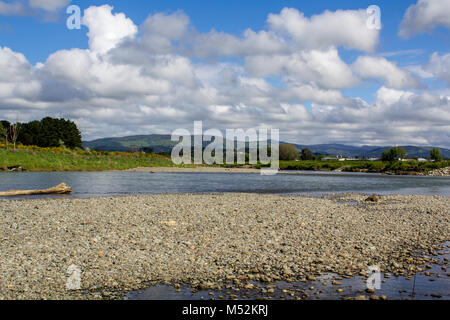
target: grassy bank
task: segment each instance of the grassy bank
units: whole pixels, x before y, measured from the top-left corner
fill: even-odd
[[[19,146],[16,151],[6,150],[0,146],[0,170],[5,170],[9,167],[20,166],[29,171],[93,171],[116,170],[122,170],[140,167],[161,167],[174,166],[170,157],[150,154],[110,152],[105,152],[74,150],[59,148],[49,148],[27,147]]]
[[[337,170],[345,172],[359,172],[382,173],[410,174],[427,172],[438,169],[445,168],[450,166],[450,161],[434,162],[418,162],[414,161],[404,162],[393,162],[371,161],[343,161],[345,162],[337,161],[280,161],[280,168],[283,170],[295,170],[318,171],[332,171]]]
[[[9,167],[20,166],[28,171],[90,171],[123,170],[141,167],[176,167],[169,156],[139,153],[107,152],[72,150],[64,148],[44,148],[24,146],[19,146],[16,151],[6,150],[0,143],[0,171],[5,170]],[[280,170],[325,171],[363,172],[380,173],[413,174],[426,172],[443,168],[450,167],[450,161],[436,162],[393,162],[371,161],[348,161],[344,162],[336,161],[280,161]],[[243,167],[238,165],[223,165],[218,167],[233,168]],[[187,165],[183,167],[196,167]]]

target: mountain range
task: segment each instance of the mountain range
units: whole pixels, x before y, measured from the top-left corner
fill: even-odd
[[[110,138],[106,138],[83,142],[83,147],[99,151],[113,151],[130,152],[139,150],[150,151],[157,153],[170,153],[172,149],[177,143],[172,141],[170,135],[144,135]],[[307,145],[293,144],[300,150],[306,148],[310,149],[313,153],[333,156],[352,157],[363,157],[367,158],[376,157],[381,157],[382,151],[391,149],[391,146],[352,146],[341,144],[329,144]],[[432,147],[416,146],[403,146],[407,154],[407,157],[419,157],[428,158]],[[439,148],[443,157],[449,159],[450,157],[450,149]],[[210,144],[207,141],[204,145]]]

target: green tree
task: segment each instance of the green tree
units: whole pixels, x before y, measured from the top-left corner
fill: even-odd
[[[9,142],[10,128],[11,124],[7,121],[3,120],[4,121],[0,121],[1,128],[0,131],[1,136],[4,140],[6,149],[10,148],[9,147]]]
[[[22,125],[18,139],[18,141],[25,145],[35,145],[41,147],[58,147],[64,145],[65,147],[73,149],[82,147],[81,134],[75,123],[69,120],[63,119],[56,119],[47,117],[39,121],[33,121]]]
[[[443,159],[441,154],[439,148],[433,148],[430,153],[431,159],[436,161],[437,162],[441,162]]]
[[[290,161],[299,159],[299,153],[297,149],[294,145],[290,144],[283,144],[279,146],[279,152],[280,160]]]
[[[310,149],[306,148],[304,149],[302,149],[301,154],[301,159],[304,160],[314,160],[315,158],[314,154],[313,153]]]
[[[382,156],[382,161],[397,161],[400,159],[405,159],[406,157],[406,151],[401,147],[394,147],[387,151],[388,150],[383,151]]]
[[[4,128],[2,123],[0,121],[0,137],[7,137],[6,129]],[[5,145],[6,147],[6,144]]]

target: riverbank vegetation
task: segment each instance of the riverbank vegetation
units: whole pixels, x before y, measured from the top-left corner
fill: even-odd
[[[25,146],[21,144],[17,145],[16,150],[6,149],[5,144],[0,144],[0,171],[7,171],[13,168],[20,168],[27,171],[90,171],[123,170],[141,167],[195,167],[195,165],[184,165],[178,166],[173,163],[169,155],[148,154],[141,152],[132,153],[96,151],[92,150],[71,149],[64,147],[43,148],[35,146]],[[421,162],[415,161],[338,161],[304,160],[282,161],[280,163],[280,170],[320,171],[361,172],[377,173],[410,174],[424,173],[443,168],[450,167],[450,161]],[[261,168],[261,165],[252,166],[246,165],[224,165],[217,166],[231,168],[247,167]]]
[[[0,144],[0,170],[8,171],[8,168],[20,167],[28,171],[94,171],[117,170],[123,170],[141,167],[170,167],[175,166],[168,156],[140,153],[102,152],[95,151],[73,150],[61,147],[53,148],[42,148],[34,146],[28,146],[18,145],[16,150],[7,150],[4,145]]]
[[[32,121],[28,123],[21,123],[17,121],[15,123],[11,123],[5,120],[0,121],[0,136],[8,149],[11,143],[13,149],[16,149],[15,143],[28,146],[51,147],[63,147],[71,149],[82,148],[82,143],[81,134],[76,124],[72,121],[64,119],[57,119],[46,117],[39,121]]]
[[[322,161],[315,160],[311,161],[280,161],[280,169],[283,170],[318,171],[330,171],[353,172],[385,173],[400,174],[411,174],[424,173],[443,168],[450,167],[450,161],[434,162],[424,162],[410,161],[402,162],[398,161],[394,162],[378,161]]]

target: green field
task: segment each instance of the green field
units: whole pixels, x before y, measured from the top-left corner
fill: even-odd
[[[122,170],[140,167],[171,167],[175,166],[169,157],[159,155],[136,153],[103,152],[89,151],[77,151],[60,148],[51,148],[21,147],[15,151],[5,149],[0,147],[0,170],[5,170],[9,167],[20,166],[29,171],[93,171],[116,170]]]
[[[176,167],[168,156],[140,153],[108,152],[73,150],[62,148],[44,148],[19,146],[16,151],[7,150],[0,145],[0,171],[5,170],[9,167],[20,166],[28,171],[90,171],[123,170],[141,167]],[[364,172],[381,173],[412,174],[425,172],[450,166],[450,161],[436,162],[393,162],[371,161],[348,161],[344,162],[336,161],[280,161],[280,170],[330,171],[339,170],[345,172]],[[240,167],[239,165],[222,165],[221,167],[235,168]],[[185,165],[184,167],[194,167],[194,165]],[[258,164],[255,168],[261,168]]]

